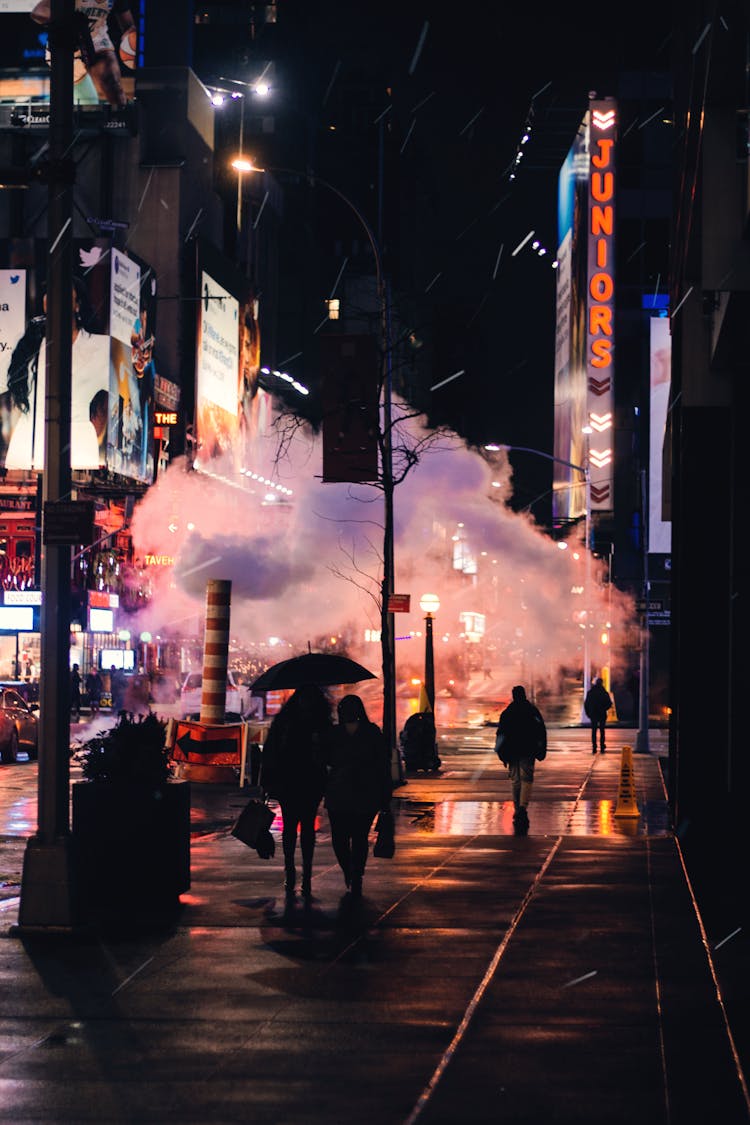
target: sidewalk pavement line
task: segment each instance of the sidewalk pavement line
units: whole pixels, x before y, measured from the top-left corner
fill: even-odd
[[[729,1020],[714,963],[709,942],[699,907],[688,872],[681,845],[676,832],[674,838],[678,854],[699,927],[702,942],[706,955],[711,976],[713,981],[717,999],[721,1012],[731,1053],[733,1058],[738,1079],[749,1116],[750,1114],[750,1093]]]
[[[593,771],[595,760],[589,766],[577,794],[564,829],[557,838],[519,905],[504,936],[492,957],[481,981],[477,987],[449,1044],[409,1115],[404,1119],[404,1125],[414,1125],[428,1103],[460,1044],[511,940],[521,920],[560,847]]]

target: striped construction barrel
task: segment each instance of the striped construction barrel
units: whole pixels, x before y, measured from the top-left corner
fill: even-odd
[[[208,580],[206,592],[205,630],[200,723],[224,723],[225,717],[229,639],[231,592],[231,580]]]

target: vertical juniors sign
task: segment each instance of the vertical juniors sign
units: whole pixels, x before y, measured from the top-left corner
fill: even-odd
[[[613,508],[613,450],[615,323],[615,222],[617,109],[614,99],[603,99],[589,102],[589,169],[587,347],[586,359],[588,424],[590,428],[589,457],[592,510],[607,511]]]

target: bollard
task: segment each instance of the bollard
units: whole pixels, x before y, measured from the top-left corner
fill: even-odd
[[[203,670],[200,720],[202,724],[222,724],[225,720],[226,693],[228,661],[231,591],[231,581],[215,579],[208,581],[206,591],[206,607]]]

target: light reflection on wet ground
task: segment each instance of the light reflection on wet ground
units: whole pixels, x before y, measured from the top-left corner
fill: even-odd
[[[576,807],[574,801],[562,801],[530,803],[528,835],[661,836],[669,833],[668,811],[664,801],[644,802],[639,806],[639,817],[615,817],[613,800],[580,800]],[[402,802],[399,812],[399,825],[406,831],[444,836],[485,834],[490,835],[514,834],[512,801],[446,800],[435,804]]]

